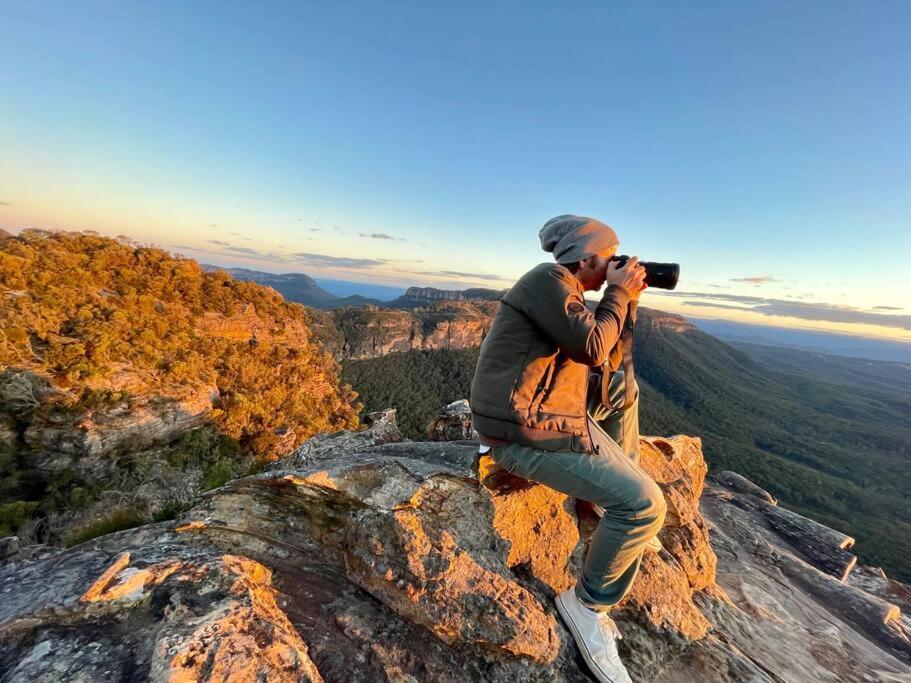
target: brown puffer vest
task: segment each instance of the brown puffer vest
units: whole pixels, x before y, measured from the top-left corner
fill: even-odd
[[[523,275],[502,298],[490,330],[483,342],[472,383],[469,401],[474,429],[485,436],[519,443],[540,449],[591,452],[586,413],[586,402],[590,369],[605,363],[613,370],[619,363],[619,339],[626,317],[630,296],[627,288],[609,284],[593,313],[585,304],[583,286],[570,270],[557,263],[542,263]]]

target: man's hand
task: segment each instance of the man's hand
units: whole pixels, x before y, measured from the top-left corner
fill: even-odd
[[[606,285],[616,284],[624,287],[629,292],[631,301],[638,301],[641,293],[647,286],[644,281],[646,273],[645,268],[638,264],[639,260],[637,256],[631,256],[622,267],[618,267],[617,262],[612,260],[608,264],[605,279]]]

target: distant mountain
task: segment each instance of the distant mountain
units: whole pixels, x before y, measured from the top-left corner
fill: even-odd
[[[742,351],[756,360],[776,367],[795,376],[802,376],[825,381],[833,381],[865,389],[871,389],[893,392],[906,395],[911,394],[911,363],[880,361],[862,358],[850,358],[822,352],[740,342],[731,342],[730,345]]]
[[[413,308],[430,304],[441,301],[497,301],[504,295],[507,290],[496,290],[485,288],[472,288],[461,290],[447,290],[430,287],[409,287],[402,296],[389,302],[388,306],[398,308]]]
[[[303,273],[294,273],[276,274],[240,268],[224,268],[217,266],[205,264],[201,266],[207,273],[220,270],[229,273],[234,279],[253,282],[270,287],[278,292],[287,300],[319,308],[337,308],[347,306],[362,306],[372,304],[382,304],[381,301],[358,295],[340,297],[322,288],[314,279]]]
[[[836,333],[759,325],[722,320],[687,317],[701,329],[724,341],[750,343],[770,346],[794,348],[850,357],[911,363],[911,343],[869,338]]]
[[[275,274],[240,268],[223,268],[211,265],[202,265],[203,269],[208,271],[223,270],[239,280],[255,282],[273,288],[288,300],[317,308],[332,309],[347,307],[379,306],[388,308],[413,309],[441,302],[496,301],[507,291],[484,288],[471,288],[463,290],[448,290],[429,287],[409,287],[402,295],[389,301],[384,301],[359,294],[339,296],[324,289],[316,280],[302,273]],[[372,285],[326,280],[326,285],[343,291],[371,291]],[[382,287],[377,291],[388,291],[394,288]]]
[[[324,289],[337,296],[342,297],[357,295],[380,301],[389,301],[402,295],[406,288],[402,286],[397,287],[366,282],[355,282],[314,277],[315,281]]]

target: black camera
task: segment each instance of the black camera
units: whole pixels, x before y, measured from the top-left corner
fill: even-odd
[[[679,264],[673,263],[664,263],[640,261],[638,264],[644,267],[646,271],[645,284],[650,287],[654,287],[669,290],[675,289],[679,276]],[[622,267],[630,257],[626,255],[614,256],[611,260],[618,262],[618,266]]]

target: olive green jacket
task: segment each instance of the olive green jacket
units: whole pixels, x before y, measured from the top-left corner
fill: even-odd
[[[609,285],[593,313],[585,304],[582,284],[567,267],[554,263],[542,263],[523,275],[501,299],[491,327],[481,346],[469,397],[473,426],[479,434],[547,450],[571,450],[586,452],[591,450],[586,411],[589,377],[592,367],[606,364],[612,370],[619,366],[621,353],[618,341],[626,319],[630,297],[628,290],[620,285]]]

